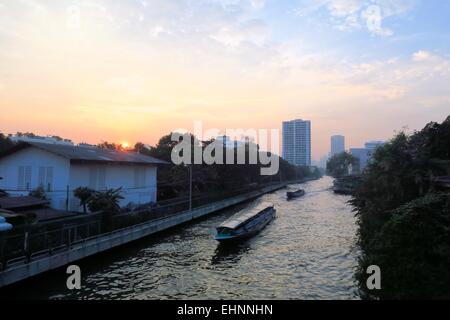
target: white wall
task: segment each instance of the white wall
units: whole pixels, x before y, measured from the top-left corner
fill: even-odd
[[[39,176],[40,168],[52,168],[51,191],[46,191],[48,197],[50,198],[52,207],[60,209],[65,209],[66,193],[66,189],[69,182],[69,172],[70,164],[69,160],[39,149],[34,147],[29,147],[4,158],[0,160],[0,177],[4,177],[0,182],[0,188],[6,190],[13,195],[28,195],[29,191],[35,189],[39,186]],[[29,190],[23,186],[19,186],[19,167],[31,167],[31,170]]]
[[[79,187],[89,187],[99,191],[103,190],[122,187],[124,198],[119,205],[124,206],[132,202],[136,204],[143,204],[157,201],[157,166],[110,165],[106,164],[99,165],[87,164],[70,164],[69,160],[34,147],[30,147],[0,159],[0,177],[4,177],[0,182],[0,189],[5,189],[12,195],[28,195],[31,190],[36,189],[39,185],[39,173],[41,167],[51,167],[53,172],[51,191],[46,191],[51,207],[62,210],[66,209],[67,189],[69,185],[69,210],[74,211],[82,211],[78,199],[73,196],[73,190]],[[21,166],[31,168],[30,190],[19,186],[19,170]],[[93,171],[97,178],[92,179]]]
[[[156,166],[109,165],[80,164],[71,164],[70,178],[71,210],[82,210],[77,199],[73,197],[73,190],[79,187],[87,187],[101,191],[107,189],[123,188],[122,195],[124,198],[119,205],[125,206],[131,202],[137,204],[143,204],[157,201],[157,190],[156,186],[157,180],[157,171]]]

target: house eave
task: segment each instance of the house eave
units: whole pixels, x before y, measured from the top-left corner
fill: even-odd
[[[95,160],[75,159],[71,159],[70,162],[71,164],[90,165],[108,165],[129,166],[137,166],[154,167],[160,165],[159,163],[149,163],[137,162],[117,161],[107,161]]]

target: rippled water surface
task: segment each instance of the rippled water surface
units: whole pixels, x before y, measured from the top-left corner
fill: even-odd
[[[348,197],[335,195],[330,190],[331,178],[323,179],[289,187],[306,189],[307,196],[287,202],[285,189],[264,196],[257,200],[273,202],[277,209],[277,218],[254,238],[233,247],[222,247],[213,238],[214,228],[243,206],[232,209],[194,223],[176,228],[164,233],[87,260],[79,264],[83,273],[83,290],[70,293],[65,287],[64,270],[55,272],[33,282],[32,288],[14,289],[33,298],[72,299],[270,299],[358,299],[357,291],[353,276],[358,254],[355,234],[356,230],[355,219],[350,206],[346,204]]]

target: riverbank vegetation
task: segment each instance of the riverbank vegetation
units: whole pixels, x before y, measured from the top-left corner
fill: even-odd
[[[348,152],[343,152],[338,154],[334,155],[327,161],[326,168],[326,174],[334,178],[341,178],[345,176],[349,175],[352,166],[358,165],[358,159]]]
[[[234,148],[234,164],[216,164],[210,165],[204,164],[193,164],[192,169],[193,189],[195,193],[209,193],[226,192],[243,188],[248,186],[293,180],[298,180],[308,178],[319,178],[323,174],[316,168],[294,166],[277,156],[279,163],[279,170],[277,174],[272,176],[264,176],[260,174],[263,166],[259,161],[261,153],[257,145],[258,154],[258,164],[250,164],[249,162],[252,142],[246,142],[245,147],[246,164],[237,164],[237,147]],[[165,199],[173,197],[186,195],[189,191],[189,168],[182,165],[161,166],[158,173],[159,189],[158,199]],[[159,142],[155,147],[146,147],[141,143],[137,143],[135,147],[135,151],[169,162],[171,162],[171,154],[173,149],[178,143],[171,141],[171,133],[162,137]],[[192,145],[196,144],[200,146],[203,152],[214,140],[202,141],[197,140],[195,136],[191,136],[192,141]],[[224,146],[222,163],[226,163],[226,151]],[[194,153],[192,150],[192,157]]]
[[[362,253],[356,277],[359,281],[361,292],[365,298],[386,299],[403,299],[426,298],[437,299],[450,297],[450,217],[450,191],[438,184],[436,177],[450,175],[450,116],[442,124],[430,123],[422,130],[409,135],[403,132],[398,133],[391,141],[377,149],[369,163],[361,182],[351,201],[357,213],[359,229],[359,237]],[[382,289],[370,291],[366,288],[367,268],[370,264],[381,267]]]

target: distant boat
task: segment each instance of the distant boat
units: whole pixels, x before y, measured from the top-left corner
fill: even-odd
[[[261,203],[253,208],[244,210],[238,213],[222,224],[217,229],[217,234],[215,239],[220,242],[229,242],[239,240],[253,236],[260,231],[270,222],[275,218],[276,212],[273,204],[267,203]]]
[[[298,198],[304,196],[306,194],[305,190],[301,189],[293,192],[287,192],[287,198],[290,199]]]

